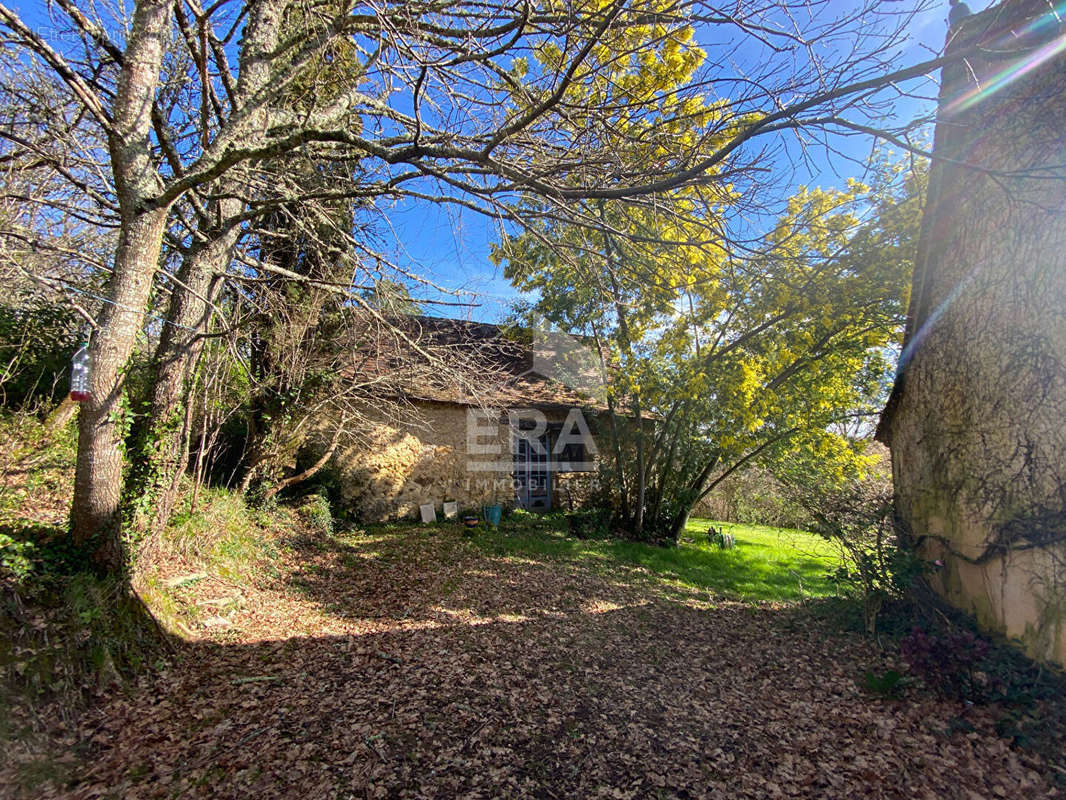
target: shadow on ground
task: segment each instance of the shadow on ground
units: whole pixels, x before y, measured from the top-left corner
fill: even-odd
[[[1042,796],[1049,790],[991,730],[991,720],[969,711],[969,733],[948,723],[965,709],[929,699],[902,704],[873,698],[860,691],[856,678],[880,656],[869,641],[837,631],[795,611],[664,595],[648,583],[612,580],[575,562],[545,563],[512,556],[486,556],[474,542],[440,531],[432,536],[389,534],[332,541],[289,579],[315,614],[325,609],[347,628],[343,635],[294,637],[281,630],[276,641],[188,644],[179,665],[152,677],[132,695],[112,695],[67,733],[67,750],[53,758],[31,796],[276,798],[411,797],[888,797]],[[26,761],[15,775],[27,785],[42,761]]]

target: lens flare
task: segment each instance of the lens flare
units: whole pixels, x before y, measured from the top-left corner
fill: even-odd
[[[914,333],[902,351],[897,368],[897,378],[911,360],[917,350],[940,318],[963,292],[966,287],[973,281],[981,270],[980,265],[972,270],[956,285],[942,302],[931,312],[923,323]]]
[[[1062,33],[1034,50],[1013,61],[986,81],[981,81],[943,106],[946,113],[953,114],[970,108],[998,92],[1022,77],[1032,72],[1044,63],[1066,51],[1066,33]],[[1023,46],[1027,38],[1038,37],[1050,30],[1061,27],[1066,9],[1066,1],[1031,21],[1019,30],[1012,32],[988,49],[994,52],[998,48]]]

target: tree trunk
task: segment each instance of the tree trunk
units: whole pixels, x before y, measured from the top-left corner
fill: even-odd
[[[636,449],[637,467],[637,493],[633,533],[639,539],[643,538],[644,530],[647,482],[647,474],[645,458],[642,411],[638,395],[634,395],[635,412],[637,419],[637,445]]]
[[[627,367],[633,360],[633,341],[630,332],[626,305],[623,299],[623,294],[615,269],[614,245],[606,227],[603,232],[605,266],[611,282],[612,300],[617,318],[619,346],[623,366]],[[644,528],[647,482],[647,465],[645,457],[644,426],[639,392],[632,395],[632,408],[637,420],[636,465],[636,498],[630,525],[631,533],[635,539],[640,540],[644,537]],[[606,223],[605,202],[600,200],[597,204],[600,220]]]
[[[143,322],[160,253],[167,212],[162,209],[136,215],[123,226],[112,275],[105,293],[112,302],[105,304],[100,315],[98,328],[88,348],[91,360],[90,397],[82,405],[79,417],[79,438],[72,512],[72,537],[76,546],[91,548],[94,565],[102,572],[120,572],[124,567],[120,530],[119,512],[124,466],[124,396],[125,369]]]
[[[161,250],[168,210],[151,202],[161,183],[155,167],[151,140],[151,113],[168,31],[170,0],[139,0],[134,10],[128,41],[114,97],[108,143],[120,213],[121,227],[112,272],[104,291],[108,302],[103,306],[89,352],[91,358],[90,397],[83,405],[79,417],[79,442],[71,516],[73,544],[91,550],[91,562],[102,573],[119,573],[126,567],[120,532],[120,506],[124,461],[124,371],[142,327]]]
[[[215,293],[215,276],[225,270],[240,231],[233,229],[220,234],[216,231],[207,232],[207,241],[186,256],[177,275],[167,316],[153,363],[153,382],[146,426],[137,443],[137,459],[126,490],[126,503],[133,511],[132,520],[139,534],[155,533],[163,529],[169,521],[178,498],[180,481],[188,459],[189,429],[189,392],[203,348]],[[238,202],[223,202],[220,215],[236,213],[240,208]]]
[[[692,508],[679,512],[671,522],[669,533],[675,543],[677,542],[687,526],[690,518]]]
[[[624,521],[624,525],[628,528],[632,522],[629,501],[629,494],[627,485],[626,464],[623,454],[617,415],[612,395],[609,392],[607,396],[609,431],[614,452],[616,489],[620,502],[621,511]]]
[[[227,220],[241,212],[242,202],[230,196],[213,203],[205,213],[210,216],[200,233],[202,237],[182,263],[174,286],[165,324],[153,363],[154,378],[147,427],[137,442],[139,462],[126,487],[126,504],[138,534],[158,532],[167,525],[178,498],[180,481],[188,459],[188,393],[204,343],[203,336],[212,312],[211,295],[214,275],[225,271],[240,233],[239,226],[227,227]],[[251,9],[240,52],[235,104],[241,108],[272,80],[270,55],[276,48],[286,0],[262,0]],[[268,108],[264,105],[249,117],[248,126],[265,128]],[[217,189],[220,195],[228,194],[225,179]]]

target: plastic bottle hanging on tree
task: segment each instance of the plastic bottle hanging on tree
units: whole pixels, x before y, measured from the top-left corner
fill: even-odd
[[[87,401],[90,397],[90,379],[91,361],[88,349],[88,342],[83,340],[73,357],[72,364],[70,391],[70,398],[77,402]]]

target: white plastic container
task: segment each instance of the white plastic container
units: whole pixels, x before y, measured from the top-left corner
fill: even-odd
[[[91,360],[89,355],[87,342],[82,342],[72,359],[72,363],[70,387],[70,398],[76,402],[84,402],[90,399],[90,383]]]
[[[424,523],[434,523],[437,521],[434,503],[430,503],[426,504],[421,504],[420,509],[421,521]]]

